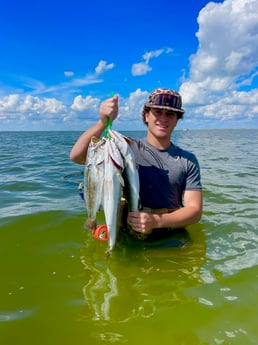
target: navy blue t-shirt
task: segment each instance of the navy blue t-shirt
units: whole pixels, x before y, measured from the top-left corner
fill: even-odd
[[[187,190],[202,190],[199,164],[194,154],[188,151],[186,151],[171,143],[170,147],[165,150],[158,149],[151,145],[145,139],[133,140],[132,149],[134,152],[139,171],[140,187],[140,198],[142,206],[155,209],[164,208],[174,209],[183,206],[183,193]]]

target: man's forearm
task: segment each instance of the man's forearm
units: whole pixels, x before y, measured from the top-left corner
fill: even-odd
[[[79,164],[84,164],[88,147],[91,139],[93,136],[100,137],[103,132],[105,128],[105,126],[101,120],[98,121],[98,122],[82,134],[73,147],[70,153],[70,159]]]

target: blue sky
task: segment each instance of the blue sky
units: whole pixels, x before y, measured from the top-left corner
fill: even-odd
[[[94,123],[98,118],[99,103],[114,93],[119,94],[119,116],[114,125],[115,130],[133,130],[146,128],[141,121],[141,111],[148,94],[156,87],[166,87],[176,89],[182,94],[185,117],[179,124],[177,128],[258,128],[258,0],[228,0],[211,2],[202,0],[165,0],[161,2],[150,0],[126,1],[50,0],[40,1],[0,0],[0,44],[1,48],[0,67],[0,130],[84,130]]]

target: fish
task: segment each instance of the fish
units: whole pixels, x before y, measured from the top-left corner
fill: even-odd
[[[84,198],[86,206],[87,214],[87,218],[85,223],[85,227],[91,230],[95,229],[97,225],[96,218],[97,213],[100,209],[102,204],[103,192],[103,188],[105,169],[104,160],[105,149],[104,151],[106,139],[104,138],[100,139],[93,136],[90,141],[87,153],[84,172]]]
[[[140,207],[140,199],[139,194],[140,184],[139,179],[138,168],[135,159],[134,153],[130,145],[131,140],[125,136],[118,132],[110,129],[109,132],[110,137],[113,139],[124,160],[124,169],[123,173],[124,181],[124,192],[125,196],[128,206],[128,211],[138,211]]]
[[[105,144],[105,156],[104,167],[105,173],[104,173],[103,196],[103,207],[107,229],[108,229],[108,238],[109,254],[112,251],[117,241],[118,234],[119,228],[119,223],[120,205],[122,193],[122,189],[124,185],[124,181],[122,176],[122,172],[124,169],[124,162],[120,152],[117,148],[113,139],[109,138]]]
[[[133,151],[130,145],[130,139],[116,131],[109,129],[107,136],[101,139],[94,137],[91,138],[87,152],[84,177],[84,195],[88,217],[84,226],[91,230],[95,230],[97,226],[97,214],[101,207],[104,213],[108,236],[108,254],[110,254],[115,246],[117,241],[121,218],[122,198],[125,193],[129,211],[137,211],[139,208],[139,178],[138,171]]]

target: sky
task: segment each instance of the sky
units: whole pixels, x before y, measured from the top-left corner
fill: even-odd
[[[132,0],[128,1],[108,0],[22,0],[0,0],[0,131],[45,130],[76,130],[83,131],[96,122],[99,117],[99,107],[101,102],[115,94],[119,95],[119,115],[112,127],[118,130],[144,130],[145,126],[141,119],[142,108],[150,92],[157,87],[171,88],[181,93],[185,112],[184,119],[179,121],[178,129],[258,128],[258,0],[227,0],[221,1],[189,0]]]

